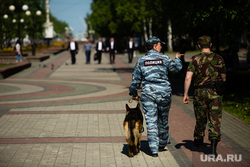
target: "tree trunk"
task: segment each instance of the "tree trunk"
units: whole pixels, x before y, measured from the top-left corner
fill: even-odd
[[[146,42],[148,40],[147,31],[146,23],[146,19],[144,17],[143,21],[144,29],[144,38]]]
[[[152,34],[152,16],[149,21],[149,37],[150,37],[154,36]]]
[[[167,35],[168,42],[167,43],[168,47],[168,51],[173,51],[172,40],[172,28],[171,21],[169,18],[168,23],[168,37]]]
[[[0,36],[0,50],[4,49],[3,48],[3,40],[2,33],[3,35],[2,26],[2,20],[0,20],[0,27],[1,31]]]

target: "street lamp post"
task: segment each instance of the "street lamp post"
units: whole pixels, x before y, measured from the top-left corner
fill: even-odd
[[[92,29],[92,25],[90,21],[88,22],[89,24],[89,29],[88,33],[90,34],[90,38],[92,41],[93,37],[93,34],[96,32]]]
[[[32,55],[34,56],[36,52],[36,46],[35,37],[35,33],[37,28],[36,21],[36,16],[41,16],[42,12],[39,10],[36,11],[35,14],[31,14],[32,13],[28,10],[24,13],[28,16],[29,16],[31,15],[32,19],[32,25],[33,25],[31,29],[32,31],[32,44],[31,42],[32,50]]]
[[[3,41],[5,41],[3,39],[4,38],[4,33],[3,33],[3,26],[2,26],[3,24],[2,23],[3,22],[1,17],[1,20],[0,20],[0,51],[3,48]],[[6,14],[3,15],[3,19],[6,20],[8,18],[8,15]],[[2,16],[1,16],[2,17]]]
[[[16,10],[16,7],[14,5],[10,5],[9,8],[10,11],[14,12],[15,10],[17,12],[17,16],[18,16],[17,20],[18,25],[18,39],[21,40],[21,23],[25,22],[24,21],[24,19],[21,19],[21,15],[20,17],[21,11],[23,10],[24,11],[28,10],[28,5],[23,5],[22,8],[22,10],[20,8],[19,8]],[[17,22],[16,21],[15,19],[13,19],[13,23]]]

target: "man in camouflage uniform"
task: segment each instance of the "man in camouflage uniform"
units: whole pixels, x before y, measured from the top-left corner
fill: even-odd
[[[171,60],[169,56],[160,53],[161,49],[161,44],[166,44],[155,36],[146,41],[148,53],[144,55],[138,59],[135,67],[133,72],[133,76],[131,85],[129,89],[129,95],[132,96],[137,97],[137,91],[142,83],[141,98],[142,106],[146,121],[148,138],[149,146],[151,150],[153,157],[157,157],[159,151],[163,151],[165,146],[169,143],[169,135],[168,116],[171,103],[171,93],[172,89],[168,80],[168,72],[179,72],[182,68],[182,64],[180,58],[183,55],[177,53],[176,56],[175,61]]]
[[[195,145],[199,148],[199,151],[203,150],[203,140],[205,133],[204,133],[208,118],[209,135],[209,139],[211,142],[212,154],[217,156],[216,150],[217,144],[221,139],[221,134],[220,130],[222,114],[222,95],[216,88],[216,83],[220,82],[224,83],[226,80],[226,69],[224,61],[222,57],[210,51],[212,45],[210,36],[203,36],[198,39],[198,45],[202,52],[194,56],[193,56],[187,70],[184,87],[184,95],[183,102],[188,105],[189,101],[188,92],[191,82],[193,76],[194,79],[194,82],[193,82],[195,90],[194,91],[194,110],[196,119],[196,123],[194,133],[194,141]]]

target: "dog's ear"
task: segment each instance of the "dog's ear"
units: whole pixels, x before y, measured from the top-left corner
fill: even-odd
[[[140,109],[140,103],[138,103],[136,108],[139,109]]]
[[[126,110],[128,111],[130,109],[127,103],[126,105]]]

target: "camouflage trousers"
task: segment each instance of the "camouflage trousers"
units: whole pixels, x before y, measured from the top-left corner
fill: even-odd
[[[150,149],[153,154],[159,152],[159,146],[161,147],[165,147],[169,142],[170,144],[169,135],[169,130],[168,119],[169,111],[171,103],[171,95],[170,93],[164,97],[161,96],[163,95],[158,95],[146,94],[142,93],[141,101],[142,103],[143,111],[145,116],[147,129],[147,133],[148,141]]]
[[[210,88],[198,88],[200,89],[195,89],[194,94],[194,110],[196,119],[196,123],[194,133],[194,138],[196,139],[200,139],[204,138],[206,126],[208,121],[209,140],[215,139],[220,141],[221,139],[221,132],[220,132],[222,113],[222,96],[219,96],[216,92],[216,91]]]

